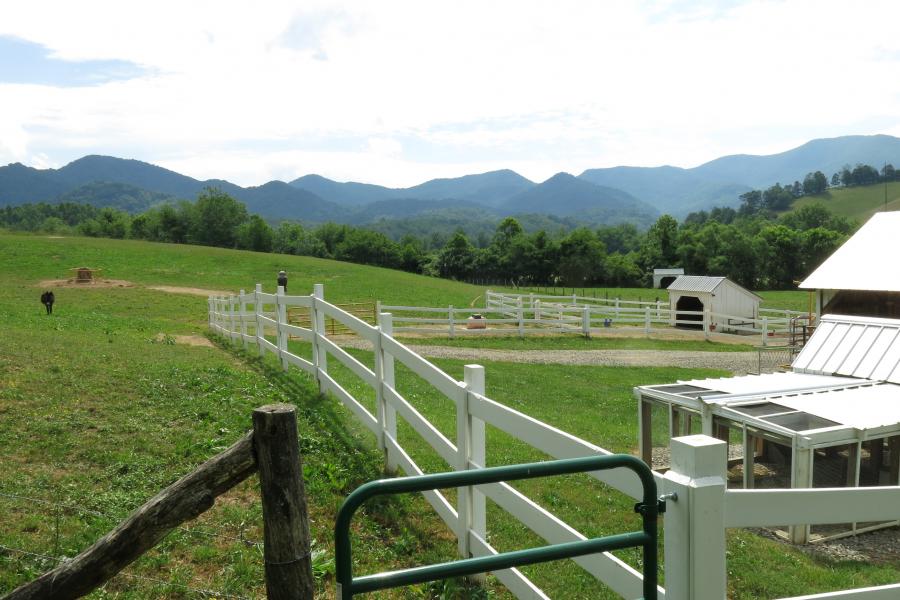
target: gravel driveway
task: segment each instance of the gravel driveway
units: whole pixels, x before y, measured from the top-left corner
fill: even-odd
[[[521,363],[614,366],[707,368],[727,370],[735,374],[745,374],[756,370],[758,358],[756,352],[721,352],[653,350],[510,350],[469,348],[411,344],[403,342],[416,353],[429,358],[448,358],[473,361],[517,362]],[[341,345],[371,350],[371,343],[358,339],[341,340]]]

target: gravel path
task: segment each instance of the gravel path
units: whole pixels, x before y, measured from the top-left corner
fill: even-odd
[[[411,349],[424,357],[435,358],[447,358],[476,361],[518,362],[519,363],[615,366],[708,368],[727,370],[738,375],[756,371],[757,363],[757,354],[753,352],[720,352],[652,350],[504,350],[408,344]],[[364,340],[350,339],[341,341],[341,345],[371,350],[371,345]]]

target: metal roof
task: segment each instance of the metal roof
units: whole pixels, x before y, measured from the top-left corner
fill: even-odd
[[[711,293],[723,283],[727,281],[731,285],[749,295],[761,300],[761,297],[724,277],[699,276],[689,275],[681,275],[666,289],[671,291]]]
[[[877,213],[810,275],[799,287],[807,289],[890,291],[900,292],[900,269],[885,260],[897,256],[900,251],[900,212],[882,212]]]
[[[705,292],[709,293],[715,290],[726,278],[724,277],[714,277],[685,275],[681,275],[666,289],[674,291]]]
[[[815,331],[792,364],[792,370],[801,373],[831,375],[841,375],[859,378],[900,383],[900,320],[879,318],[835,315],[825,315],[821,320]]]
[[[684,269],[682,268],[654,268],[654,275],[684,275]]]
[[[707,403],[716,404],[725,403],[736,398],[744,398],[748,396],[758,396],[854,386],[859,386],[861,382],[857,379],[847,377],[810,374],[794,372],[739,376],[723,378],[713,378],[690,380],[679,380],[676,384],[641,386],[640,390],[655,390],[678,394],[677,387],[689,386],[698,390],[707,390],[700,394]],[[688,393],[692,397],[696,394]]]

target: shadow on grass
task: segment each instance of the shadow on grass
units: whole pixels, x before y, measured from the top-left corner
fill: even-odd
[[[383,456],[366,430],[352,422],[352,418],[335,398],[318,392],[311,376],[294,368],[285,372],[279,364],[258,355],[252,347],[249,351],[231,345],[226,338],[208,336],[220,349],[233,355],[264,378],[297,408],[299,432],[307,487],[327,486],[332,494],[343,498],[362,484],[375,479],[392,476],[385,468]],[[401,561],[413,555],[419,560],[448,560],[447,554],[455,549],[455,538],[418,494],[378,496],[368,501],[361,512],[379,524],[378,533],[385,544],[400,547]],[[329,466],[339,463],[341,475],[333,476]],[[335,516],[339,505],[332,507]]]

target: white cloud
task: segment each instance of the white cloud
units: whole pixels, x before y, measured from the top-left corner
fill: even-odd
[[[153,72],[147,77],[86,88],[60,88],[0,84],[0,159],[37,163],[38,154],[58,165],[88,153],[121,153],[173,167],[197,177],[224,177],[242,184],[258,184],[275,177],[288,179],[313,171],[336,177],[405,186],[433,177],[509,167],[537,180],[559,171],[622,164],[690,166],[726,153],[782,151],[809,138],[856,133],[896,132],[900,125],[900,40],[893,31],[900,9],[894,2],[873,2],[854,9],[840,2],[759,2],[698,8],[683,3],[489,2],[462,1],[443,4],[412,1],[304,2],[302,9],[287,1],[250,4],[234,2],[27,2],[5,10],[0,32],[43,44],[67,60],[116,59],[138,63]],[[359,140],[356,149],[334,151],[327,139]]]

